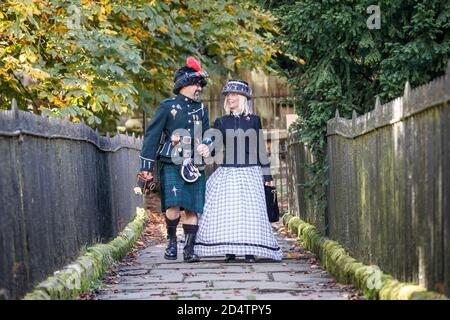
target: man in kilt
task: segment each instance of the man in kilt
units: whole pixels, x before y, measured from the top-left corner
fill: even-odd
[[[183,252],[184,262],[196,262],[200,260],[194,252],[194,247],[198,226],[198,214],[202,214],[203,210],[205,194],[205,181],[204,166],[194,167],[197,173],[196,178],[190,180],[181,174],[185,160],[194,159],[194,149],[202,156],[207,157],[210,153],[208,142],[201,139],[205,131],[209,129],[209,121],[207,109],[199,98],[202,89],[206,84],[207,73],[202,71],[199,61],[192,57],[188,57],[185,66],[175,71],[173,92],[176,96],[162,101],[155,112],[147,129],[144,136],[143,147],[140,155],[141,163],[141,174],[151,180],[155,164],[155,159],[158,158],[160,165],[159,169],[161,192],[161,209],[165,216],[168,238],[168,244],[163,257],[169,260],[177,260],[177,240],[176,231],[180,218],[180,211],[184,211],[185,217],[183,226],[185,237],[185,244]]]

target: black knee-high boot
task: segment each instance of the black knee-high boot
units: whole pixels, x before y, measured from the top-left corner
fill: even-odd
[[[183,252],[184,261],[188,262],[189,263],[193,262],[197,262],[200,260],[198,256],[194,253],[194,248],[196,237],[196,236],[198,229],[198,225],[187,224],[183,224],[183,227],[185,235],[185,246]]]
[[[176,218],[178,219],[171,220],[166,217],[166,222],[168,243],[167,247],[165,251],[164,258],[170,260],[176,260],[177,258],[177,239],[176,232],[177,226],[180,220],[180,217]]]

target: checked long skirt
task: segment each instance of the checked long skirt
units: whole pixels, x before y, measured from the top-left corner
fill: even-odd
[[[206,182],[204,170],[200,171],[201,175],[196,182],[190,183],[184,181],[180,174],[180,170],[181,166],[167,163],[161,163],[160,171],[161,203],[161,211],[164,212],[170,207],[180,207],[180,210],[189,210],[200,215],[203,211],[205,199],[205,186]]]
[[[200,256],[222,256],[226,254],[245,255],[252,255],[277,260],[282,260],[282,252],[272,231],[272,227],[269,221],[266,207],[264,185],[261,167],[257,166],[248,167],[218,167],[206,182],[205,207],[199,221],[199,228],[194,249],[196,254]]]

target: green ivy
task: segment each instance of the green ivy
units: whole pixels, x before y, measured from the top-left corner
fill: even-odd
[[[366,10],[370,5],[377,4],[370,0],[354,1],[315,0],[287,1],[260,0],[256,1],[271,10],[278,20],[278,26],[282,33],[274,38],[288,57],[292,56],[304,60],[304,64],[296,62],[292,59],[278,58],[278,67],[287,76],[296,96],[296,111],[299,117],[293,128],[300,131],[300,140],[309,146],[315,161],[307,167],[310,179],[304,186],[310,199],[315,199],[315,206],[324,207],[326,202],[325,189],[327,182],[326,145],[326,122],[339,110],[340,116],[350,118],[354,109],[359,115],[370,111],[374,106],[377,94],[384,103],[402,94],[405,83],[408,79],[413,87],[423,84],[442,74],[450,57],[450,8],[447,1],[392,0],[379,2],[381,15],[381,29],[368,29],[366,22],[370,15]]]

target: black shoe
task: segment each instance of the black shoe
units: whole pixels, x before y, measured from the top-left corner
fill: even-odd
[[[196,232],[194,233],[186,233],[185,236],[185,246],[183,252],[184,261],[189,263],[198,262],[200,261],[199,257],[194,253],[194,248],[196,236]]]
[[[168,260],[176,260],[177,258],[177,238],[175,237],[171,237],[170,239],[169,237],[168,245],[165,251],[164,258]]]
[[[256,260],[254,255],[245,255],[245,261],[248,263],[254,263]]]
[[[177,236],[176,234],[177,226],[179,222],[180,218],[178,217],[177,219],[171,220],[166,217],[166,224],[168,241],[168,245],[165,251],[164,258],[168,260],[176,260],[177,258]]]
[[[225,262],[230,262],[235,260],[236,258],[235,254],[226,254]]]

